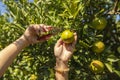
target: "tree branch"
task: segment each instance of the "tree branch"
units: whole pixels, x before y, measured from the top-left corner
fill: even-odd
[[[118,10],[118,4],[120,0],[116,0],[114,4],[114,8],[112,10],[107,13],[109,14],[120,14],[120,12]]]

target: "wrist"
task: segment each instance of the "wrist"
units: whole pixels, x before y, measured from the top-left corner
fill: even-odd
[[[56,67],[64,68],[68,68],[68,62],[66,61],[62,61],[61,59],[57,58],[56,59]]]
[[[24,41],[26,45],[30,45],[31,44],[29,40],[26,35],[23,34],[20,38],[22,38]]]
[[[29,43],[26,38],[22,35],[22,36],[13,43],[18,44],[21,46],[25,47],[29,45]]]
[[[56,59],[56,66],[54,67],[55,71],[60,73],[64,73],[69,71],[68,62],[65,62],[57,58]]]

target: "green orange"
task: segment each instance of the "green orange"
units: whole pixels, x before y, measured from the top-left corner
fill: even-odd
[[[93,52],[98,53],[104,52],[103,51],[105,48],[105,44],[101,41],[96,41],[98,42],[94,42],[92,48]]]
[[[90,64],[90,69],[95,73],[99,73],[103,72],[104,68],[104,65],[101,61],[97,60],[93,60]]]
[[[74,33],[73,32],[69,30],[64,30],[66,31],[63,31],[61,35],[61,39],[62,39],[64,43],[68,43],[68,44],[73,42],[74,40]]]
[[[38,77],[34,74],[31,74],[30,79],[31,80],[37,80]]]
[[[93,28],[97,30],[102,30],[106,27],[107,23],[107,20],[103,17],[95,17],[97,18],[93,19],[91,26]]]

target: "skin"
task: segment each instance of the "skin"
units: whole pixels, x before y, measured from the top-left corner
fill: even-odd
[[[48,29],[52,27],[51,26],[47,26],[42,24],[39,25],[35,24],[36,25],[31,25],[29,26],[21,37],[9,45],[1,51],[0,52],[0,77],[3,75],[7,68],[11,65],[13,61],[16,57],[22,50],[24,48],[30,45],[30,44],[39,43],[37,42],[42,42],[49,39],[50,37],[50,35],[41,37],[40,39],[37,35],[43,32],[49,31],[51,29]]]
[[[73,54],[73,53],[75,46],[75,45],[77,41],[77,36],[75,32],[74,35],[74,41],[70,44],[65,44],[60,37],[60,39],[59,39],[55,45],[54,50],[54,54],[56,58],[56,67],[62,69],[67,69],[68,67],[68,62]],[[68,71],[66,72],[59,72],[57,71],[55,72],[56,80],[68,80]]]
[[[32,25],[28,26],[28,27],[22,36],[16,40],[12,43],[10,44],[2,50],[0,52],[0,77],[2,76],[7,69],[12,63],[13,61],[16,57],[23,49],[31,44],[35,44],[36,43],[45,41],[49,39],[52,35],[47,35],[40,37],[37,36],[41,34],[44,32],[50,31],[52,27],[51,26],[47,26],[43,24],[34,24],[36,25]],[[75,32],[74,37],[74,42],[70,44],[66,44],[61,40],[63,39],[59,39],[55,45],[54,50],[54,54],[56,58],[56,67],[64,69],[64,68],[68,68],[68,62],[71,57],[73,54],[73,50],[74,50],[77,39],[77,36]],[[56,80],[68,80],[68,72],[60,73],[56,71],[55,74]]]

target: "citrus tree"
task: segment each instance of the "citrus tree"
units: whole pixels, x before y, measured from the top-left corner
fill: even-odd
[[[6,14],[0,16],[0,50],[1,50],[6,46],[15,40],[22,35],[26,28],[31,24],[45,24],[53,26],[61,29],[61,32],[59,33],[55,36],[51,37],[51,39],[42,43],[34,44],[36,45],[31,45],[23,50],[17,57],[12,64],[8,69],[1,79],[4,80],[54,80],[55,78],[54,72],[55,60],[53,49],[56,42],[64,30],[69,29],[69,30],[77,33],[78,37],[78,39],[74,53],[69,63],[70,68],[69,75],[69,80],[81,80],[79,79],[86,80],[119,80],[120,78],[120,22],[118,19],[116,22],[116,16],[118,16],[120,8],[120,4],[119,0],[64,0],[35,0],[31,1],[27,0],[2,0],[2,2],[6,5],[7,9],[7,13],[4,13]],[[62,36],[64,36],[63,33]]]

